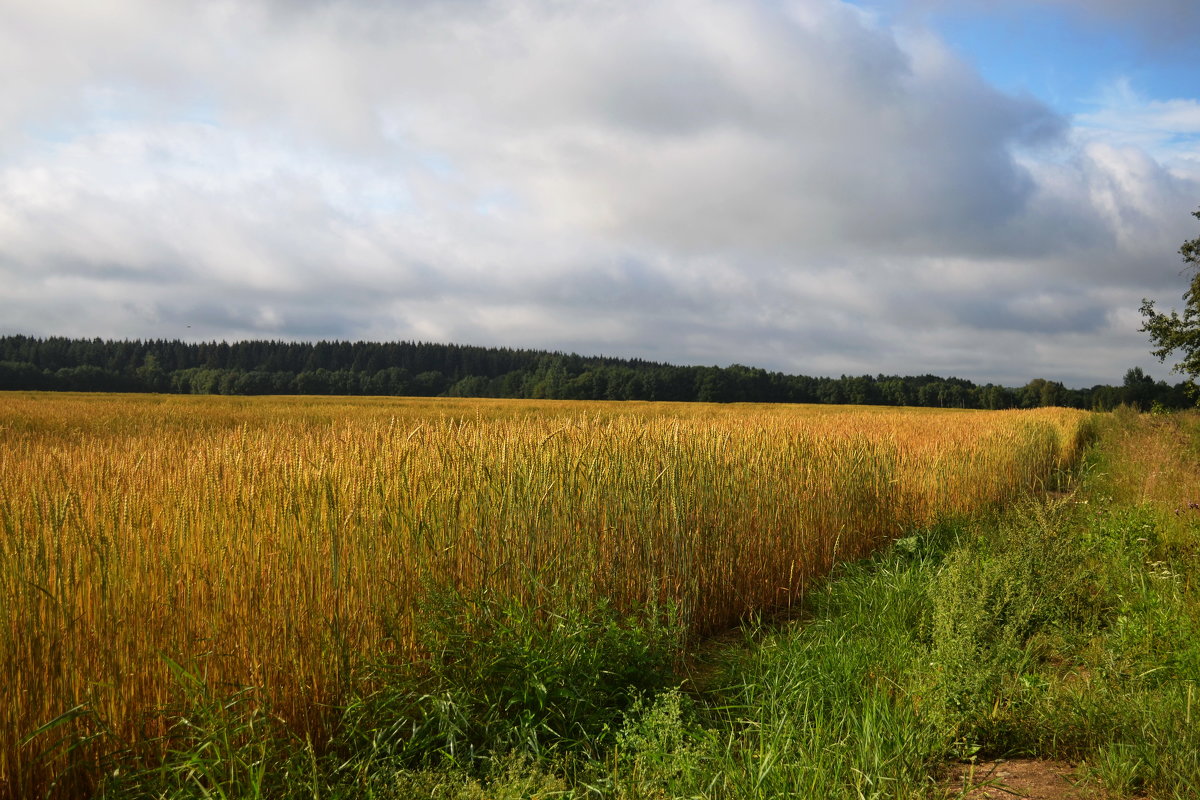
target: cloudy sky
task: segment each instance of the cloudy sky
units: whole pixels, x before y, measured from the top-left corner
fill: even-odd
[[[1190,213],[1200,207],[1200,5],[1191,0],[309,0],[0,0],[0,307],[0,333],[118,338],[419,340],[562,350],[694,364],[745,364],[811,375],[927,372],[1016,385],[1041,376],[1078,386],[1117,381],[1133,365],[1175,381],[1149,354],[1137,310],[1143,296],[1178,308],[1185,283],[1177,247],[1200,232]]]

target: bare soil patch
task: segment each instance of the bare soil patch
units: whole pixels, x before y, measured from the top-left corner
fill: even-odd
[[[1065,762],[1034,759],[1015,759],[984,762],[973,765],[961,765],[955,769],[946,791],[946,797],[967,800],[1009,800],[1025,797],[1029,800],[1110,800],[1111,795],[1098,786],[1084,784],[1076,774],[1073,766]]]

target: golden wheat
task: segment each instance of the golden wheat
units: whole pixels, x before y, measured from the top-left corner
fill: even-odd
[[[441,400],[117,396],[0,394],[0,676],[0,794],[20,795],[42,788],[69,756],[37,758],[37,743],[21,746],[21,738],[68,709],[84,705],[128,742],[161,730],[152,712],[171,703],[175,689],[162,656],[197,666],[213,687],[253,686],[291,726],[317,729],[363,658],[414,658],[413,612],[424,587],[437,584],[521,595],[537,584],[579,586],[626,609],[673,604],[693,633],[728,627],[749,611],[788,604],[838,560],[862,556],[909,526],[1003,502],[1037,485],[1075,456],[1088,416],[1071,411],[947,412],[889,409]]]

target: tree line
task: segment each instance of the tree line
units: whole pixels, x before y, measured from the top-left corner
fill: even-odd
[[[1059,382],[1038,378],[1021,387],[978,385],[958,377],[874,375],[811,378],[744,366],[680,366],[646,361],[529,350],[415,342],[259,341],[189,343],[177,340],[111,340],[13,335],[0,337],[0,390],[46,390],[251,395],[275,394],[432,396],[561,399],[854,404],[996,409],[1063,406],[1106,411],[1124,403],[1144,409],[1191,407],[1184,383],[1173,386],[1152,379],[1137,368],[1129,370],[1120,386],[1098,385],[1088,389],[1069,389]]]

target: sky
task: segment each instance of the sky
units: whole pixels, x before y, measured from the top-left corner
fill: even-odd
[[[203,340],[411,340],[532,348],[690,364],[742,364],[807,375],[928,373],[1017,386],[1039,376],[1078,387],[1117,382],[1135,365],[1159,379],[1181,380],[1150,356],[1138,309],[1144,297],[1177,309],[1187,282],[1177,248],[1200,228],[1200,54],[1190,41],[1200,22],[1196,0],[403,0],[105,0],[0,0],[0,239],[0,334]]]

